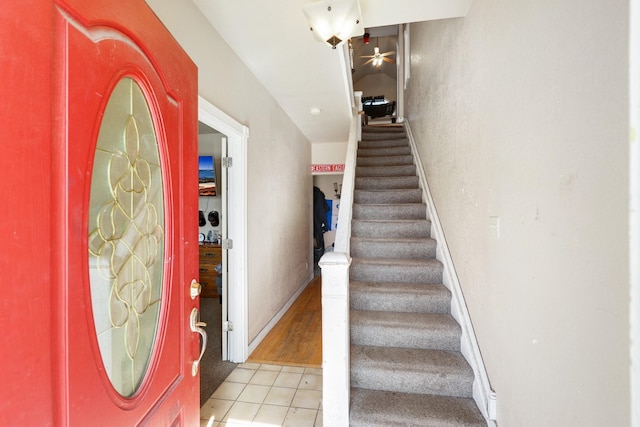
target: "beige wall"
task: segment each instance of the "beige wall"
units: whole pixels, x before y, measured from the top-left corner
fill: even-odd
[[[628,207],[627,1],[475,0],[466,18],[411,25],[411,76],[407,97],[407,110],[461,284],[492,384],[498,396],[498,425],[507,427],[574,426],[629,426],[629,352]],[[492,238],[488,225],[491,216],[501,217],[500,239]]]
[[[383,73],[379,73],[375,74],[371,74],[367,75],[356,82],[354,82],[354,91],[363,91],[363,97],[384,95],[386,99],[393,101],[397,101],[397,80]]]
[[[343,164],[345,163],[347,147],[347,142],[340,142],[338,143],[318,143],[312,144],[312,164]]]
[[[310,173],[311,145],[275,101],[221,38],[190,0],[149,0],[148,3],[195,62],[199,70],[199,95],[250,129],[248,148],[247,180],[248,192],[248,257],[247,262],[248,276],[249,342],[255,337],[295,292],[313,276],[312,228],[312,178]]]

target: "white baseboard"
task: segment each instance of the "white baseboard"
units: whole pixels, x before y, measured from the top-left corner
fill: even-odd
[[[443,283],[450,291],[452,295],[451,310],[452,315],[460,325],[462,330],[461,345],[461,352],[474,371],[473,397],[478,407],[487,421],[489,427],[495,426],[496,393],[491,389],[488,377],[472,325],[471,319],[464,300],[461,286],[458,279],[435,206],[427,181],[425,172],[420,159],[415,141],[408,121],[403,122],[416,163],[416,168],[427,208],[427,215],[431,222],[431,235],[437,242],[437,253],[436,258],[444,265]]]
[[[248,347],[248,356],[252,353],[272,329],[284,315],[297,299],[300,295],[306,288],[310,284],[314,277],[312,271],[311,275],[298,289],[292,296],[267,324],[260,332],[251,342]]]

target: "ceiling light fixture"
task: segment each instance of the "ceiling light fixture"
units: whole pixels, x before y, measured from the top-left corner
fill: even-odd
[[[386,57],[395,54],[395,51],[391,51],[383,53],[381,53],[378,44],[378,40],[376,37],[376,45],[374,48],[374,55],[365,55],[360,58],[371,58],[362,65],[370,63],[376,68],[380,68],[384,62],[394,63],[395,61],[393,59]]]
[[[379,68],[382,64],[383,60],[379,50],[379,47],[377,46],[375,47],[374,48],[374,52],[372,64],[376,67]]]
[[[316,39],[326,43],[334,49],[341,44],[350,38],[356,36],[361,36],[364,32],[364,27],[362,23],[360,6],[357,0],[322,0],[304,5],[303,10],[311,31]]]

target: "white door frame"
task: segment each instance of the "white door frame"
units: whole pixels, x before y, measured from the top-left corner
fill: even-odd
[[[244,363],[248,357],[248,300],[247,291],[248,287],[246,263],[247,257],[247,181],[246,177],[247,149],[249,129],[235,120],[199,95],[198,100],[198,120],[225,135],[228,140],[228,156],[233,159],[233,164],[228,173],[228,210],[233,213],[227,217],[228,237],[233,240],[233,247],[228,252],[228,317],[233,326],[233,331],[228,334],[228,360],[237,363]]]
[[[629,273],[631,293],[629,312],[630,310],[631,370],[631,427],[640,427],[640,409],[636,403],[640,397],[640,261],[637,257],[640,257],[640,27],[640,0],[630,0],[629,5],[629,124],[630,129],[629,168],[629,237]]]
[[[630,201],[629,205],[630,211],[630,241],[629,248],[630,270],[630,304],[631,376],[631,426],[640,427],[640,410],[637,405],[640,395],[640,254],[640,28],[640,0],[630,0],[629,43],[629,86],[630,148]]]

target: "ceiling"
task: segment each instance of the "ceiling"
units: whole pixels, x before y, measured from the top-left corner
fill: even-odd
[[[353,59],[353,64],[352,79],[356,87],[359,80],[370,74],[382,73],[387,75],[393,79],[397,79],[397,65],[395,62],[397,60],[398,25],[392,25],[383,27],[367,28],[370,38],[369,43],[365,44],[362,37],[355,37],[352,39]],[[395,51],[396,53],[387,57],[394,61],[394,64],[384,61],[381,66],[376,67],[371,63],[366,63],[374,53],[374,47],[378,46],[381,54],[388,52]]]
[[[351,77],[349,55],[345,48],[333,49],[315,40],[310,31],[302,10],[303,6],[313,0],[278,0],[260,1],[238,0],[193,0],[221,36],[271,94],[311,143],[342,142],[347,141],[352,111],[349,81]],[[363,24],[371,34],[375,27],[397,28],[396,24],[464,16],[468,10],[472,0],[360,0]],[[361,55],[372,55],[376,40],[373,36],[368,46],[362,45],[361,39],[352,39],[354,51],[354,80],[361,78],[368,68],[358,66]],[[394,36],[379,38],[381,52],[396,50]],[[381,71],[395,77],[395,64],[385,64]],[[320,109],[320,114],[311,114],[311,108]],[[369,64],[370,71],[378,72]]]

